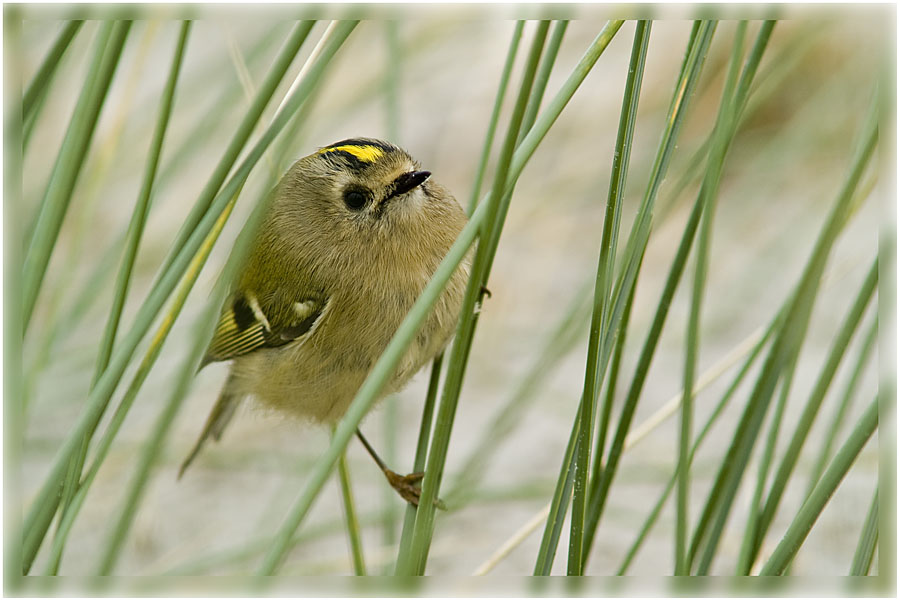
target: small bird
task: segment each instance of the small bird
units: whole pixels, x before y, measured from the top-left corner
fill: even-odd
[[[211,435],[217,441],[243,398],[253,397],[265,406],[318,423],[333,425],[342,417],[369,372],[467,222],[465,213],[451,194],[431,178],[407,152],[390,143],[367,137],[339,141],[295,162],[279,182],[230,295],[226,302],[201,367],[214,361],[232,361],[229,376],[199,438],[180,469],[179,478]],[[417,371],[444,349],[455,329],[468,277],[468,258],[457,269],[383,391],[382,396],[400,390]],[[388,469],[358,429],[357,434],[396,491],[409,503],[418,504],[420,473],[400,475]]]

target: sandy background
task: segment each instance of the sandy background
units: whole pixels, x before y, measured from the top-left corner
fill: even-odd
[[[882,58],[882,45],[864,14],[842,19],[807,13],[776,26],[762,69],[794,44],[801,48],[789,75],[744,125],[728,158],[717,208],[698,368],[701,373],[770,319],[797,279],[847,170]],[[533,365],[562,311],[594,276],[621,98],[635,25],[626,22],[519,179],[498,251],[459,406],[444,481],[448,487],[496,412]],[[259,542],[264,545],[304,486],[311,466],[328,441],[328,432],[245,406],[219,445],[210,445],[181,482],[174,476],[225,380],[226,366],[214,364],[201,372],[175,423],[117,567],[122,575],[159,575]],[[466,204],[513,24],[498,14],[452,11],[398,23],[402,60],[398,141]],[[79,183],[35,318],[51,315],[51,289],[78,289],[130,217],[177,30],[172,22],[150,20],[134,25],[97,133],[85,176]],[[163,161],[165,178],[156,191],[123,324],[129,325],[178,226],[207,178],[248,101],[240,90],[185,165],[168,160],[196,123],[239,79],[228,49],[240,49],[252,83],[258,83],[290,27],[276,13],[237,18],[224,11],[194,23]],[[438,516],[428,573],[468,575],[550,499],[583,382],[587,322],[582,337],[543,385],[521,423],[498,447],[475,499]],[[114,446],[71,535],[62,573],[92,573],[144,442],[169,394],[190,342],[190,325],[198,317],[234,237],[269,174],[285,167],[268,158],[261,162]],[[110,292],[110,277],[80,325],[50,348],[45,364],[33,373],[43,319],[35,319],[36,335],[26,341],[26,377],[32,378],[22,470],[27,503],[85,399]],[[346,136],[389,136],[382,82],[388,55],[385,23],[373,20],[360,25],[335,60],[309,118],[291,144],[291,160]],[[818,300],[794,382],[778,452],[782,452],[837,329],[875,255],[887,197],[878,186],[843,234],[830,262],[831,282]],[[624,456],[595,543],[588,573],[613,574],[673,469],[678,444],[677,417],[666,422]],[[646,184],[691,23],[673,17],[653,24],[627,190],[623,241]],[[879,449],[873,439],[826,509],[793,566],[797,575],[845,575],[873,492]],[[96,24],[88,23],[75,42],[24,157],[25,215],[38,203],[86,65]],[[677,199],[672,212],[654,226],[637,293],[621,376],[629,380],[698,185],[692,184]],[[294,574],[347,574],[351,571],[337,480],[327,484],[299,532],[324,534],[297,546],[282,571]],[[379,573],[396,555],[378,519],[387,507],[401,515],[401,502],[390,494],[361,446],[352,442],[348,454],[370,573]],[[658,205],[667,201],[684,165],[712,126],[735,24],[721,23]],[[633,423],[639,424],[680,390],[690,287],[682,284],[676,296]],[[693,525],[749,392],[744,385],[694,462]],[[397,397],[396,470],[410,469],[428,374],[423,372]],[[569,25],[547,92],[551,98],[609,15],[586,9]],[[674,504],[669,502],[629,573],[658,576],[672,571]],[[712,570],[732,574],[756,471],[753,459]],[[856,335],[797,467],[800,473],[810,470],[863,336]],[[36,17],[23,27],[24,70],[28,81],[58,31],[58,22]],[[788,490],[763,552],[776,544],[806,491],[806,477],[798,476]],[[540,541],[538,530],[495,569],[497,574],[530,574]],[[875,363],[869,365],[839,442],[876,391]],[[194,564],[200,574],[247,573],[255,568],[258,554],[235,563]],[[386,447],[384,405],[367,416],[363,429],[379,450]],[[696,425],[702,424],[728,383],[727,376],[698,396]],[[325,25],[319,24],[288,74],[291,79]],[[564,532],[554,573],[564,573],[566,536]],[[267,36],[274,39],[250,60],[251,49]],[[531,41],[534,24],[527,25],[522,52]],[[614,420],[627,386],[620,382]],[[521,55],[511,85],[520,81]],[[42,571],[46,547],[35,565]]]

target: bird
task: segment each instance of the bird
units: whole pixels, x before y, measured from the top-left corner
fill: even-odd
[[[199,437],[179,469],[179,479],[210,437],[218,441],[241,402],[248,397],[281,413],[332,427],[339,421],[382,352],[466,224],[466,214],[450,192],[434,180],[406,150],[383,140],[362,137],[340,140],[294,162],[275,187],[261,223],[227,297],[200,369],[213,362],[231,362],[228,377]],[[452,276],[379,397],[401,390],[415,373],[443,351],[455,331],[472,261],[470,252]],[[423,472],[401,475],[388,468],[358,428],[356,434],[394,489],[408,502],[417,506]]]

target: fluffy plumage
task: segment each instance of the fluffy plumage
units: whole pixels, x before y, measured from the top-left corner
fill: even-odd
[[[232,360],[230,376],[194,450],[182,466],[182,473],[210,434],[217,440],[240,399],[251,395],[266,406],[317,422],[334,423],[344,414],[354,395],[467,221],[464,212],[449,192],[431,179],[405,151],[383,141],[354,138],[333,144],[297,161],[282,178],[230,298],[226,302],[204,363]],[[455,329],[468,272],[467,261],[457,270],[385,389],[385,395],[402,388],[412,375],[444,348]]]

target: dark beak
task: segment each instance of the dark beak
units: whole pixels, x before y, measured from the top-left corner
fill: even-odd
[[[428,171],[413,171],[402,174],[393,181],[391,192],[387,198],[391,198],[409,192],[426,181],[432,173]]]

